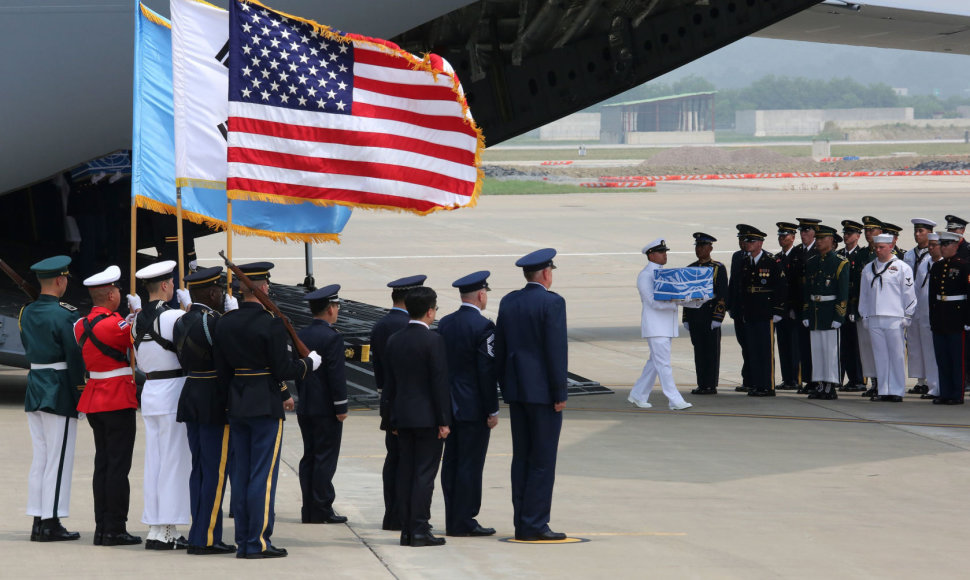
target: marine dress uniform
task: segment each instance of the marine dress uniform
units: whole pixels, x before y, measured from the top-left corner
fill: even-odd
[[[229,450],[229,428],[226,411],[228,393],[226,386],[217,376],[214,359],[214,339],[221,314],[208,305],[195,301],[184,315],[175,320],[172,334],[178,360],[185,375],[185,381],[178,401],[176,421],[184,424],[191,457],[191,469],[189,479],[189,502],[192,521],[188,536],[188,553],[194,555],[233,553],[236,547],[223,543],[223,520],[222,507],[228,474]],[[222,285],[222,267],[200,268],[183,279],[191,292]]]
[[[864,268],[861,285],[859,312],[870,335],[878,382],[878,392],[871,400],[901,402],[905,392],[904,345],[903,333],[911,321],[916,308],[916,298],[912,270],[901,260],[893,256],[885,263],[875,259]],[[876,243],[892,243],[892,235],[882,234],[875,237]]]
[[[386,454],[382,475],[385,510],[382,525],[383,530],[400,530],[400,517],[396,508],[397,497],[396,486],[399,456],[397,442],[397,438],[388,427],[388,422],[390,411],[382,396],[380,407],[380,429],[385,431],[385,442]],[[392,334],[407,327],[410,319],[405,309],[395,306],[372,327],[370,350],[376,386],[379,392],[383,392],[385,367],[382,359],[383,349]],[[390,282],[386,285],[392,289],[392,297],[399,298],[395,302],[403,304],[404,297],[409,290],[423,285],[427,277],[423,275],[415,275],[402,278]]]
[[[314,366],[314,360],[319,364],[319,355],[312,352],[306,358],[294,359],[289,351],[287,333],[281,320],[272,316],[259,302],[246,300],[237,309],[227,313],[219,320],[214,341],[214,357],[218,378],[228,387],[228,412],[232,453],[230,476],[232,489],[231,508],[235,518],[236,557],[252,559],[287,556],[285,549],[275,547],[270,542],[275,520],[275,495],[278,476],[284,417],[283,401],[292,398],[283,380],[305,379]],[[258,262],[239,266],[254,281],[267,280],[273,263]]]
[[[136,433],[135,411],[138,406],[135,383],[127,352],[133,347],[129,323],[115,311],[96,305],[89,314],[74,324],[75,338],[81,347],[89,378],[78,405],[78,411],[85,413],[93,432],[95,448],[93,485],[95,519],[96,523],[94,545],[128,545],[141,543],[141,538],[128,533],[126,527],[130,503],[130,491],[129,476]],[[122,273],[117,265],[84,280],[84,286],[91,288],[115,285]]]
[[[527,541],[564,539],[566,534],[552,532],[549,526],[558,444],[563,420],[562,412],[556,410],[556,404],[567,401],[567,340],[565,299],[536,282],[528,282],[523,289],[511,292],[502,299],[496,326],[496,369],[504,401],[509,404],[513,452],[511,471],[512,498],[516,539]],[[555,250],[550,248],[535,251],[519,259],[515,264],[527,273],[554,267]]]
[[[958,233],[960,237],[956,256],[970,263],[970,244],[964,239],[963,234],[969,221],[954,215],[945,215],[946,226],[946,230],[950,232]]]
[[[786,299],[787,287],[784,273],[770,254],[762,249],[756,256],[746,256],[739,280],[740,300],[739,309],[744,322],[750,384],[748,392],[748,396],[775,396],[774,385],[774,356],[772,341],[772,325],[780,320],[786,312]],[[755,229],[746,234],[746,241],[763,241],[767,234]]]
[[[176,526],[189,524],[191,520],[189,481],[192,461],[185,425],[176,421],[179,400],[185,379],[172,339],[174,324],[185,312],[171,308],[161,299],[149,302],[136,316],[132,331],[138,367],[147,376],[141,395],[141,410],[145,428],[144,504],[142,522],[149,525],[149,533],[145,543],[146,549],[161,550],[186,549],[188,541],[178,533]],[[171,281],[176,262],[168,260],[147,266],[136,272],[135,277],[145,283]]]
[[[839,351],[839,329],[846,316],[849,289],[850,267],[848,261],[831,250],[823,254],[819,252],[808,259],[802,284],[802,309],[800,316],[804,327],[810,330],[813,375],[811,379],[816,385],[814,392],[809,392],[809,398],[837,399],[837,388],[840,382]],[[817,225],[816,239],[836,237],[835,229],[827,226]]]
[[[851,249],[841,248],[835,253],[849,261],[849,295],[846,319],[839,330],[840,334],[840,352],[842,369],[845,376],[845,384],[839,389],[847,392],[866,391],[859,351],[859,341],[857,325],[857,309],[860,283],[863,264],[862,261],[863,249],[857,244]],[[842,220],[843,234],[862,233],[863,225],[851,220]]]
[[[726,310],[726,298],[728,290],[727,270],[723,263],[713,260],[702,262],[698,259],[687,266],[713,269],[713,297],[696,308],[684,306],[682,316],[683,322],[688,330],[694,350],[694,358],[697,384],[697,388],[692,390],[692,394],[716,394],[719,374],[721,339],[721,328]],[[718,240],[707,234],[698,232],[693,234],[696,244],[712,244]]]
[[[25,409],[33,447],[33,456],[28,479],[27,515],[34,517],[30,540],[39,542],[80,539],[79,533],[66,531],[58,518],[69,516],[70,496],[77,428],[77,403],[84,380],[85,367],[81,352],[73,336],[73,325],[80,317],[75,307],[59,301],[58,296],[41,293],[37,300],[21,309],[19,320],[21,339],[30,368],[27,378]],[[51,279],[69,275],[70,257],[56,256],[33,264],[31,269],[39,279]]]
[[[336,514],[333,509],[335,490],[332,482],[337,466],[341,444],[343,423],[337,417],[348,413],[348,405],[343,338],[330,322],[315,317],[307,327],[300,330],[298,335],[308,348],[317,352],[323,360],[319,368],[296,382],[298,401],[296,411],[303,442],[303,455],[299,464],[299,476],[302,494],[301,522],[306,523],[344,523],[348,518]],[[339,291],[341,285],[333,284],[304,295],[314,313],[324,310],[330,304],[340,304]]]
[[[783,382],[775,388],[780,389],[796,390],[800,388],[799,363],[800,351],[799,346],[800,324],[799,315],[789,306],[789,310],[775,326],[778,355],[778,361]],[[781,250],[774,254],[776,262],[785,274],[785,278],[790,281],[794,279],[793,268],[797,264],[794,260],[796,253],[795,248],[793,244],[787,251]],[[798,224],[789,222],[776,222],[779,237],[797,234]],[[796,304],[801,298],[794,299],[791,292],[797,292],[799,288],[797,284],[789,284],[788,304]]]
[[[929,314],[936,360],[939,373],[939,396],[933,403],[949,405],[963,404],[965,373],[964,358],[966,330],[970,325],[970,306],[967,301],[970,294],[970,263],[955,255],[951,257],[945,257],[934,264],[930,270],[929,289]],[[958,243],[961,235],[942,231],[939,235],[941,243]]]
[[[498,395],[494,353],[495,324],[484,316],[475,304],[464,302],[457,311],[441,318],[437,331],[445,338],[450,382],[452,415],[451,432],[446,440],[441,471],[441,482],[445,505],[447,535],[456,536],[485,536],[495,534],[495,529],[482,527],[476,519],[481,506],[482,496],[482,477],[490,435],[489,418],[498,414]],[[463,294],[489,289],[487,279],[491,272],[479,271],[460,278],[451,284]]]

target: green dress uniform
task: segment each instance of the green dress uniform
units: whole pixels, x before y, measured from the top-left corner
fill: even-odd
[[[41,294],[38,299],[22,308],[19,319],[21,338],[30,367],[27,379],[25,406],[33,447],[33,458],[29,474],[27,514],[34,517],[31,541],[76,540],[80,534],[65,531],[58,518],[68,516],[78,413],[77,406],[84,383],[85,367],[80,348],[74,338],[73,325],[80,317],[76,307],[60,302],[55,295]],[[67,276],[70,257],[57,256],[34,264],[31,268],[41,279]]]
[[[724,263],[712,260],[702,263],[696,260],[687,267],[705,267],[714,269],[713,282],[714,296],[698,308],[683,308],[682,321],[687,325],[694,351],[694,358],[698,388],[692,390],[692,394],[716,394],[718,381],[721,339],[721,328],[726,312],[726,298],[728,291],[728,274]]]
[[[802,305],[801,318],[810,335],[813,374],[811,379],[816,385],[816,391],[808,393],[810,398],[837,398],[836,389],[840,379],[839,350],[839,328],[845,321],[847,310],[851,269],[848,260],[830,251],[824,255],[820,254],[811,257],[806,264],[805,273],[802,283]]]

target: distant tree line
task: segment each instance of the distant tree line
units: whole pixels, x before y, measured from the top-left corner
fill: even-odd
[[[850,78],[838,78],[825,81],[805,78],[768,75],[743,88],[719,90],[709,81],[701,77],[690,75],[671,84],[661,83],[647,83],[608,100],[593,108],[598,111],[602,105],[688,93],[713,91],[718,90],[715,100],[715,123],[718,128],[730,128],[734,126],[735,111],[753,109],[831,109],[850,108],[913,107],[915,118],[931,118],[935,116],[958,117],[957,106],[970,105],[970,97],[953,96],[943,99],[933,95],[922,95],[898,96],[889,85],[882,83],[863,84]]]

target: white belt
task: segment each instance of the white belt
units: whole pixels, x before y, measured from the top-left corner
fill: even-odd
[[[951,301],[963,301],[967,299],[967,295],[952,295],[948,296],[936,295],[937,300],[946,302]]]
[[[122,367],[110,371],[100,372],[89,372],[89,379],[106,379],[116,377],[133,375],[131,367]]]
[[[811,301],[818,302],[823,302],[834,301],[837,297],[834,295],[810,295]]]
[[[41,364],[39,363],[31,363],[30,366],[31,370],[51,369],[54,370],[67,370],[68,366],[66,362],[56,362],[54,363]]]

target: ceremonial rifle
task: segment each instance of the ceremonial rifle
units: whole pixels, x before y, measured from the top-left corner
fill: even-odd
[[[32,301],[38,300],[39,295],[39,291],[27,282],[13,269],[0,258],[0,267],[21,290],[25,292]]]
[[[266,309],[282,320],[286,329],[290,335],[294,345],[298,352],[301,358],[307,357],[310,351],[298,336],[295,330],[289,320],[279,309],[266,293],[259,289],[254,284],[244,272],[227,258],[223,250],[218,253],[223,258],[226,265],[229,269],[247,288],[259,301]]]

